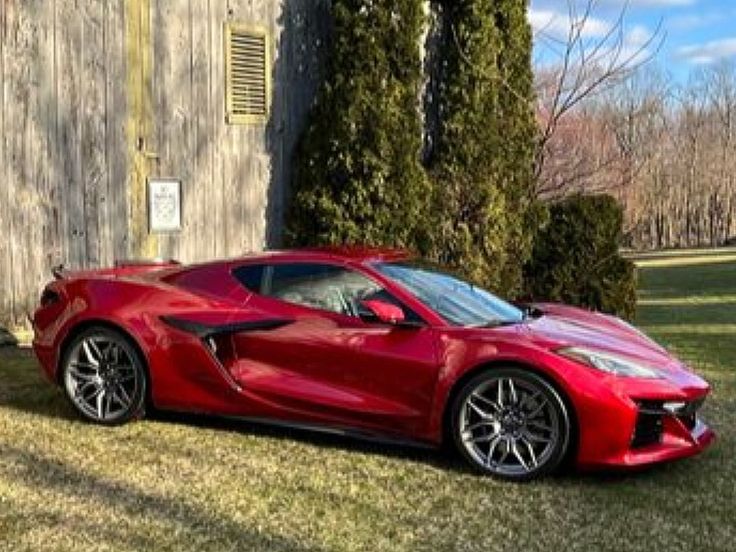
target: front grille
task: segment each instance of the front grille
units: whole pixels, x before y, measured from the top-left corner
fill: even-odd
[[[692,431],[697,423],[697,412],[704,402],[703,398],[687,403],[676,411],[666,410],[662,401],[653,401],[645,400],[637,401],[639,410],[631,446],[636,449],[661,442],[663,427],[663,420],[665,416],[674,416],[683,423],[688,430]]]
[[[691,431],[695,428],[697,422],[697,418],[694,412],[688,415],[682,416],[684,415],[677,415],[678,419]]]
[[[686,404],[686,406],[676,413],[677,417],[691,432],[695,427],[697,423],[697,412],[703,404],[705,398],[702,398]]]
[[[639,412],[637,418],[635,429],[631,444],[632,448],[640,448],[659,443],[661,440],[663,428],[663,418],[662,403],[656,403],[652,401],[641,401],[639,404]]]

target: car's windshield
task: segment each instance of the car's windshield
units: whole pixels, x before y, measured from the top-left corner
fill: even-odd
[[[461,326],[489,326],[518,323],[524,319],[523,311],[483,289],[448,274],[421,264],[402,262],[398,263],[378,263],[374,267],[387,277],[401,285],[428,307],[437,313],[450,324]]]

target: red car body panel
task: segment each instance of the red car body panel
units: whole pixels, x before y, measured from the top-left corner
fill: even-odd
[[[322,426],[435,445],[442,443],[447,405],[459,383],[477,370],[511,364],[525,367],[546,377],[563,393],[573,412],[577,431],[577,464],[582,467],[631,467],[698,454],[715,436],[701,421],[689,428],[676,416],[664,418],[660,443],[633,449],[632,438],[639,413],[637,401],[701,401],[709,392],[709,385],[641,333],[611,317],[563,305],[535,304],[546,315],[516,325],[494,328],[454,328],[402,287],[371,267],[376,261],[400,261],[406,254],[395,250],[341,248],[277,252],[199,265],[121,265],[114,269],[63,274],[47,286],[42,304],[33,317],[35,351],[47,376],[56,383],[62,350],[72,335],[86,325],[104,323],[125,331],[137,344],[148,365],[152,403],[159,408]],[[233,269],[249,264],[276,263],[318,262],[346,266],[379,283],[426,322],[422,327],[397,327],[285,302],[248,291],[232,274]],[[554,352],[564,346],[584,346],[614,352],[659,368],[664,376],[658,379],[624,378],[600,372]],[[231,328],[222,335],[202,336],[187,328]],[[262,323],[274,325],[268,329],[242,332],[236,328]]]

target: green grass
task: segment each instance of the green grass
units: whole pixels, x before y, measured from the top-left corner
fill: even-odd
[[[349,440],[198,418],[150,420],[111,430],[79,422],[58,391],[43,381],[30,354],[0,352],[0,550],[485,550],[735,550],[736,532],[736,262],[685,263],[679,262],[641,268],[640,324],[673,349],[715,385],[704,414],[720,434],[717,443],[702,456],[633,474],[567,474],[524,485],[504,483],[467,473],[462,464],[437,452],[365,444]]]

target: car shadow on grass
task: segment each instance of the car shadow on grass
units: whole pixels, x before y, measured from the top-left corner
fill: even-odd
[[[470,473],[474,473],[453,450],[448,447],[436,448],[408,442],[398,442],[386,441],[379,438],[364,438],[336,432],[297,428],[251,420],[202,414],[157,411],[149,414],[149,419],[164,423],[206,428],[206,429],[295,442],[324,449],[343,450],[363,454],[387,457],[421,463],[437,468]]]

